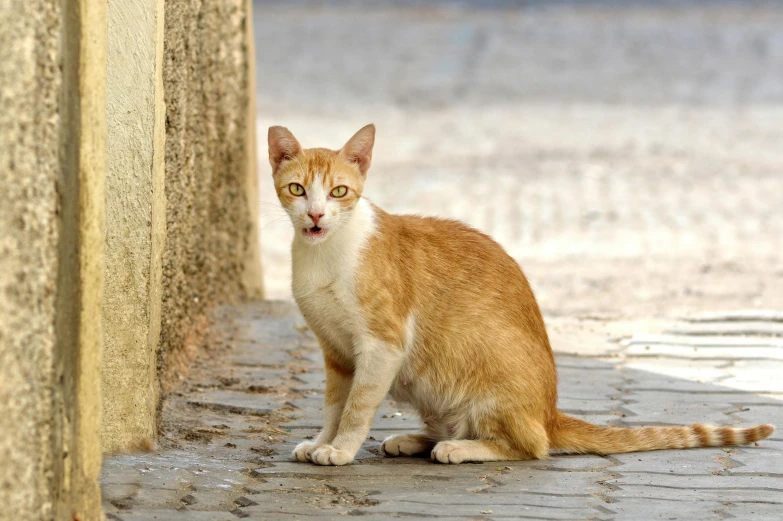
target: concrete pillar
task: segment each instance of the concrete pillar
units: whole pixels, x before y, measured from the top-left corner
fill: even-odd
[[[164,184],[165,110],[162,81],[164,10],[164,0],[108,0],[107,118],[108,122],[107,152],[106,271],[104,304],[103,411],[102,437],[104,452],[124,452],[142,450],[152,446],[156,431],[156,413],[159,396],[156,363],[161,317],[161,261],[166,229]]]
[[[246,126],[247,168],[246,176],[247,182],[245,191],[248,202],[250,216],[249,221],[250,228],[244,258],[244,269],[242,273],[242,282],[247,298],[264,298],[263,274],[260,255],[259,232],[260,202],[258,198],[259,191],[258,178],[258,162],[256,132],[256,64],[253,19],[252,0],[245,0],[246,21],[244,26],[246,30],[245,35],[245,46],[247,54],[247,60],[248,96],[247,117],[244,121]]]
[[[17,521],[67,519],[96,520],[100,518],[98,477],[100,470],[100,380],[105,144],[105,3],[101,0],[31,0],[24,2],[0,1],[0,154],[0,434],[0,519]]]

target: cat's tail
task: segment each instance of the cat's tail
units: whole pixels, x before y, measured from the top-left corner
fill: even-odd
[[[550,441],[551,448],[584,453],[608,454],[667,449],[677,449],[699,447],[713,447],[748,444],[767,438],[776,430],[773,425],[767,424],[741,429],[724,426],[719,427],[701,424],[694,424],[690,426],[645,427],[635,428],[607,427],[594,425],[579,419],[559,413]]]

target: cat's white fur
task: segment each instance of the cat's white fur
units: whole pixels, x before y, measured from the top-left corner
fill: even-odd
[[[354,385],[374,386],[384,395],[396,376],[403,361],[403,353],[397,353],[369,332],[355,292],[356,271],[360,269],[361,253],[368,240],[376,231],[373,208],[366,200],[360,199],[353,210],[336,226],[329,228],[329,236],[316,243],[297,232],[292,245],[293,272],[292,289],[297,303],[310,324],[320,336],[327,338],[349,358],[356,361],[357,370]],[[330,445],[335,437],[343,404],[335,404],[325,408],[325,427],[315,442],[304,442],[295,449],[295,456],[300,451],[302,460],[306,458],[305,453],[309,452],[310,458],[323,464],[343,464],[351,459],[368,435],[366,431],[343,432],[339,445],[352,450],[338,450]],[[380,402],[383,396],[369,398]],[[311,186],[311,193],[318,193]]]
[[[360,263],[361,253],[368,240],[376,231],[372,206],[361,198],[346,220],[329,230],[329,236],[319,243],[314,243],[300,233],[296,233],[292,246],[292,292],[301,310],[311,320],[315,320],[318,333],[330,338],[337,346],[350,346],[354,339],[366,334],[367,329],[355,293],[356,272]]]

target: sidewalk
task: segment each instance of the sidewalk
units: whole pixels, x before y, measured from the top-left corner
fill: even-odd
[[[380,441],[390,434],[417,429],[416,415],[390,401],[380,410],[368,439],[354,464],[344,467],[322,467],[290,461],[290,453],[297,442],[316,434],[321,422],[324,377],[320,352],[292,304],[257,302],[221,311],[218,338],[209,357],[202,357],[182,389],[167,400],[164,412],[164,434],[157,453],[106,458],[103,476],[104,507],[109,519],[126,521],[171,520],[216,521],[240,519],[339,519],[346,515],[360,515],[374,519],[429,517],[440,519],[587,519],[618,520],[661,519],[779,519],[783,503],[783,388],[777,376],[783,371],[783,342],[774,316],[754,322],[717,321],[675,324],[676,331],[665,337],[631,336],[617,342],[591,344],[592,357],[558,353],[561,410],[599,424],[621,425],[710,423],[746,426],[768,421],[780,427],[773,437],[754,447],[715,448],[599,456],[558,456],[546,461],[502,462],[448,466],[417,458],[386,458],[379,454]],[[749,364],[763,365],[767,380],[743,381],[742,374]],[[759,344],[755,347],[709,347],[714,337],[700,333],[722,331],[722,344]],[[549,329],[574,331],[574,323],[562,326],[556,318]],[[749,333],[753,336],[735,337],[727,329]],[[735,388],[752,384],[755,395]],[[553,343],[567,336],[556,332]]]

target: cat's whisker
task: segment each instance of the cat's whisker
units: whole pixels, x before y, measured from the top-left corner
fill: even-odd
[[[255,204],[261,207],[269,208],[282,209],[283,209],[282,205],[278,202],[266,201],[257,201]]]
[[[262,230],[267,228],[273,225],[286,224],[290,223],[290,219],[287,217],[282,217],[265,222],[260,223],[259,228]]]

